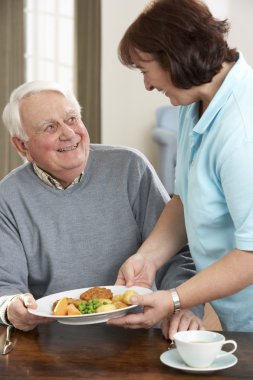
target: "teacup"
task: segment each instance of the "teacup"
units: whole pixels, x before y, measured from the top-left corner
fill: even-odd
[[[208,367],[213,363],[216,358],[220,358],[229,355],[234,352],[237,348],[237,343],[233,340],[226,340],[222,334],[210,331],[198,330],[190,330],[188,331],[182,331],[175,334],[173,339],[174,339],[178,352],[186,364],[191,367],[199,368],[203,368]],[[233,349],[227,352],[221,352],[222,348],[226,344],[233,344]]]

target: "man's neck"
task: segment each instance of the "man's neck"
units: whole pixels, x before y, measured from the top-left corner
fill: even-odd
[[[35,174],[45,183],[49,186],[57,189],[62,190],[66,189],[72,186],[80,181],[82,177],[83,173],[79,174],[74,178],[73,178],[69,181],[60,181],[56,178],[42,169],[35,163],[33,163],[33,166]]]

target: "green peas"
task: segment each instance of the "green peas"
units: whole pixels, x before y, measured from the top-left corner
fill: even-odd
[[[90,314],[95,313],[97,308],[102,305],[100,301],[96,299],[88,301],[79,303],[77,307],[78,307],[79,311],[83,314]]]

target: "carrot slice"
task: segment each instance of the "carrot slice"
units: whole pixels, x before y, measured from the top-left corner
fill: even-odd
[[[74,304],[69,304],[67,307],[67,315],[80,315],[81,313],[78,309]]]
[[[64,298],[61,298],[57,303],[54,309],[53,314],[53,315],[57,315],[59,316],[63,315],[67,315],[68,300],[65,296]]]

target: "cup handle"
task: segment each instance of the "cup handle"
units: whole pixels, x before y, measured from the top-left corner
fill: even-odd
[[[222,347],[227,344],[231,344],[235,347],[234,348],[227,352],[223,352],[223,353],[217,355],[217,358],[226,356],[231,354],[236,351],[237,347],[237,343],[233,340],[227,340],[223,342]]]

